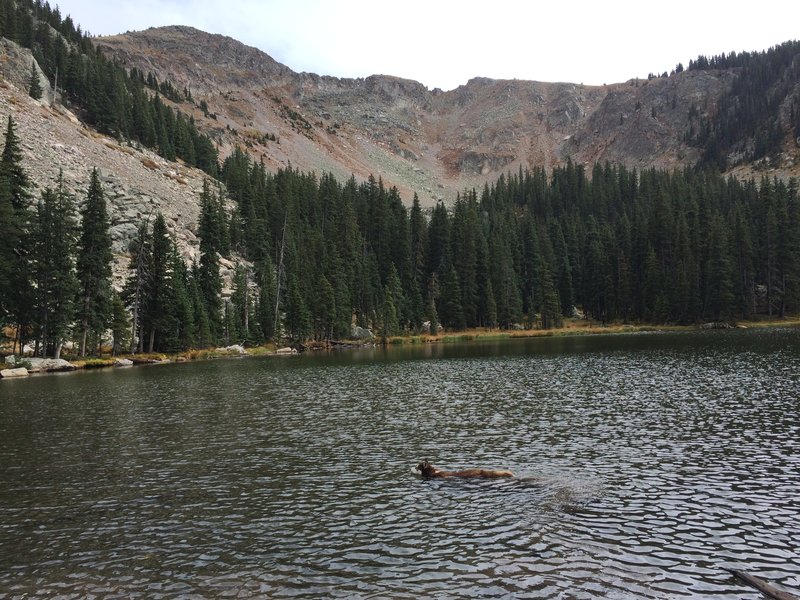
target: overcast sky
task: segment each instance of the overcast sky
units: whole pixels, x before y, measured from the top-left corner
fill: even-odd
[[[431,88],[453,89],[475,76],[594,84],[613,83],[672,70],[678,62],[685,63],[701,54],[709,56],[735,50],[759,50],[800,37],[800,3],[796,0],[673,0],[666,2],[615,0],[530,1],[490,0],[406,0],[386,3],[379,0],[241,0],[222,2],[215,0],[66,0],[54,3],[86,31],[99,36],[177,23],[228,36],[260,49],[293,70],[342,77],[362,77],[379,73],[414,79]]]

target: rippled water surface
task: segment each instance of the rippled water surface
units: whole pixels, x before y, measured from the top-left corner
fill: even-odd
[[[760,598],[760,594],[734,581],[724,568],[741,568],[796,592],[800,589],[800,332],[789,329],[527,340],[491,344],[447,345],[281,358],[248,359],[38,377],[0,383],[0,597],[287,597]],[[441,468],[488,467],[513,469],[515,480],[420,480],[410,470],[424,456]]]

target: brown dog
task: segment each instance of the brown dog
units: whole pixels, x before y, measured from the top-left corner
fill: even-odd
[[[474,468],[457,471],[446,471],[437,469],[425,458],[416,468],[423,478],[452,477],[475,478],[496,478],[515,477],[511,471],[507,470],[499,470]]]

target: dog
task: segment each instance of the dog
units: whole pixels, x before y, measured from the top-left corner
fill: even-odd
[[[415,470],[419,472],[422,477],[427,479],[430,478],[456,477],[467,478],[511,478],[515,477],[514,473],[508,470],[501,470],[474,468],[456,471],[447,471],[436,469],[426,458],[418,464]]]

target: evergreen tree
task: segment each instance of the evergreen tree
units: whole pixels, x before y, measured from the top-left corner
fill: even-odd
[[[115,291],[112,292],[110,329],[112,333],[112,355],[116,356],[124,350],[129,342],[130,321],[128,312],[120,294]]]
[[[33,267],[36,286],[34,309],[43,358],[49,355],[59,359],[63,343],[67,339],[74,316],[74,300],[78,285],[74,269],[76,234],[74,198],[66,191],[60,176],[56,189],[47,188],[43,191],[37,207],[33,235]]]
[[[148,326],[147,351],[151,353],[155,351],[157,341],[162,347],[164,335],[169,331],[171,312],[174,299],[171,294],[172,276],[172,246],[164,218],[161,213],[157,213],[153,223],[150,268],[150,284],[144,321]]]
[[[140,224],[136,236],[131,244],[130,251],[131,255],[130,270],[122,295],[123,299],[131,312],[131,333],[130,338],[131,344],[130,353],[144,352],[144,341],[146,326],[145,322],[152,283],[152,238],[149,233],[149,219]]]
[[[263,259],[261,263],[256,265],[256,277],[259,290],[259,294],[256,309],[256,319],[262,341],[274,339],[275,333],[276,290],[275,281],[275,268],[268,254]]]
[[[556,289],[550,269],[546,263],[541,259],[539,259],[540,284],[537,288],[538,297],[536,302],[540,307],[540,315],[539,322],[542,329],[550,329],[554,327],[560,327],[562,323],[561,314],[561,305],[558,293]]]
[[[30,184],[29,179],[22,166],[22,154],[19,141],[16,132],[16,127],[10,114],[7,121],[4,148],[0,160],[0,177],[5,178],[8,183],[8,193],[10,193],[13,208],[18,211],[27,208],[30,200]]]
[[[40,84],[38,71],[36,68],[35,62],[32,62],[30,78],[29,79],[29,90],[28,92],[30,97],[36,100],[42,99],[43,91]]]
[[[112,312],[111,265],[112,258],[111,247],[111,240],[105,200],[97,169],[92,169],[89,186],[81,214],[80,236],[78,241],[77,270],[79,289],[76,305],[81,334],[80,355],[85,357],[87,337],[90,332],[100,335],[107,327]]]
[[[289,277],[287,284],[287,292],[284,304],[286,313],[285,322],[288,337],[294,340],[306,340],[312,333],[311,315],[304,298],[300,290],[299,283],[296,277]]]
[[[222,282],[219,273],[219,262],[220,251],[223,246],[224,227],[218,199],[212,195],[208,181],[205,179],[201,199],[201,210],[198,234],[200,241],[200,260],[198,274],[198,282],[201,295],[210,327],[212,338],[219,338],[222,332],[221,315],[222,304],[221,299]]]
[[[712,222],[710,234],[710,252],[705,271],[707,276],[705,303],[705,315],[713,321],[727,320],[731,318],[734,304],[733,289],[733,278],[730,260],[730,252],[727,235],[724,226],[720,217],[716,217]]]
[[[173,239],[169,238],[169,258],[170,268],[169,286],[167,290],[169,310],[161,347],[163,351],[171,352],[194,347],[197,341],[195,317],[189,273],[185,263],[179,254]]]
[[[24,236],[18,215],[13,206],[9,183],[7,179],[0,174],[0,326],[13,320],[16,314],[14,287],[22,272],[23,262],[19,254],[21,241]]]
[[[199,266],[193,262],[187,288],[193,316],[192,321],[194,328],[194,342],[197,347],[207,347],[212,345],[214,340],[211,331],[211,323],[206,310],[206,305],[201,292],[199,282]]]
[[[231,327],[228,333],[228,339],[237,343],[248,342],[250,339],[250,327],[251,301],[249,289],[249,275],[247,269],[242,265],[237,265],[234,275],[233,284],[233,290],[231,295],[229,312],[231,317],[230,322]]]

